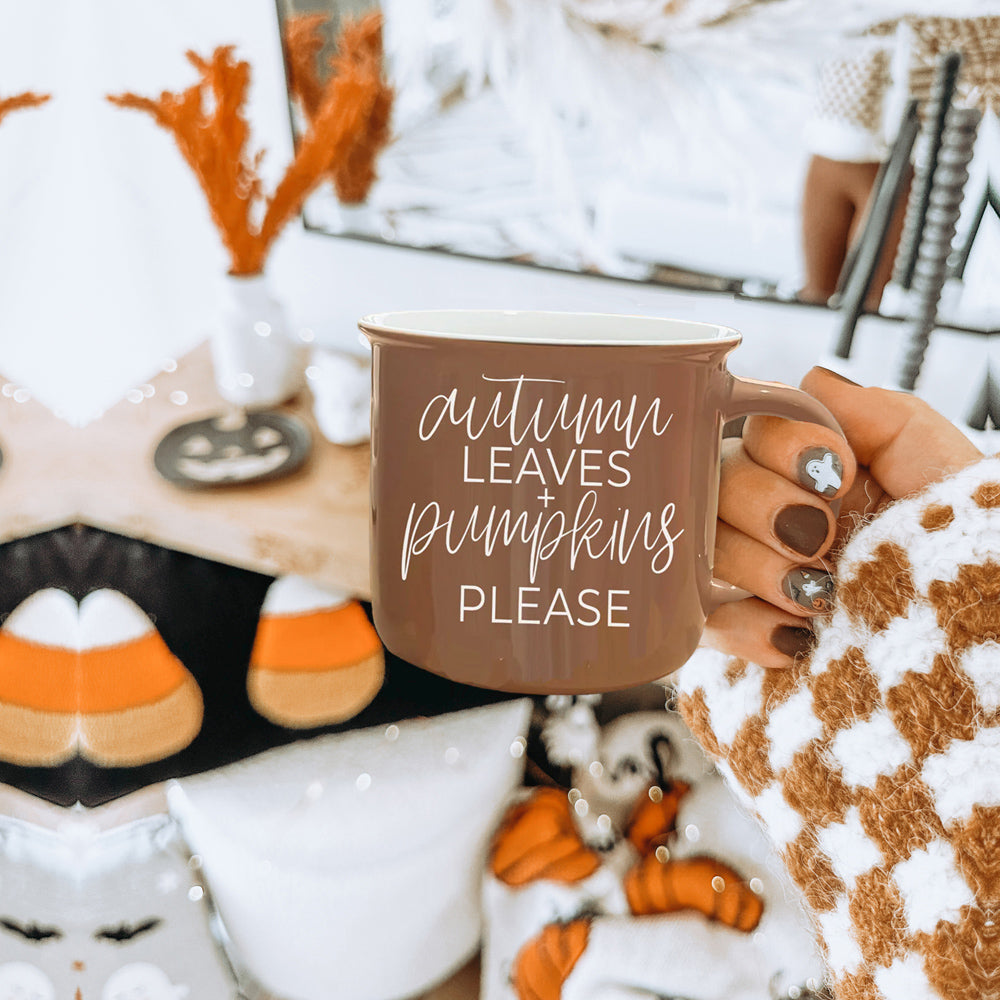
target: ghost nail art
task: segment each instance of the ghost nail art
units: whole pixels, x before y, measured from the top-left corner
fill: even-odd
[[[814,613],[824,613],[830,609],[834,588],[832,576],[825,571],[798,566],[787,574],[782,585],[783,592],[800,606]]]
[[[824,496],[834,496],[842,485],[843,463],[835,453],[825,448],[810,448],[801,455],[799,463],[799,481],[806,487]]]

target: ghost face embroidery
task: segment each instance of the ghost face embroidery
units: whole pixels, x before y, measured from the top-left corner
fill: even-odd
[[[87,825],[89,820],[67,821],[59,832],[0,817],[0,883],[5,887],[4,909],[0,909],[0,1000],[233,1000],[240,995],[232,969],[214,937],[197,859],[188,857],[169,818],[160,814],[100,832]]]
[[[187,488],[198,488],[272,480],[292,473],[303,465],[311,451],[311,440],[308,429],[297,419],[275,412],[244,413],[235,418],[215,417],[184,424],[170,431],[159,444],[154,455],[154,465],[162,476],[176,485]]]

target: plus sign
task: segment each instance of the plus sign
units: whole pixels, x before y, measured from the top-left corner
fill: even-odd
[[[549,493],[546,486],[544,493],[536,498],[537,499],[543,502],[545,509],[547,509],[549,502],[554,499],[554,496]]]

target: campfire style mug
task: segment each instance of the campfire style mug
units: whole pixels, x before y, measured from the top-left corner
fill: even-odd
[[[769,414],[839,427],[824,406],[798,389],[736,377],[726,369],[726,358],[740,342],[740,333],[720,326],[639,316],[455,310],[391,313],[367,317],[359,323],[373,347],[372,508],[373,605],[376,630],[389,650],[410,662],[457,681],[518,694],[604,692],[654,680],[681,666],[697,646],[707,617],[721,603],[748,595],[712,577],[723,423],[742,414]]]

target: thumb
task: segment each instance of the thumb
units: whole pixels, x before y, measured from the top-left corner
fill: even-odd
[[[887,389],[861,387],[826,369],[816,367],[803,378],[802,389],[826,405],[839,422],[860,466],[866,466],[878,485],[894,499],[913,493],[982,458],[982,454],[958,428],[922,400],[908,393]]]

